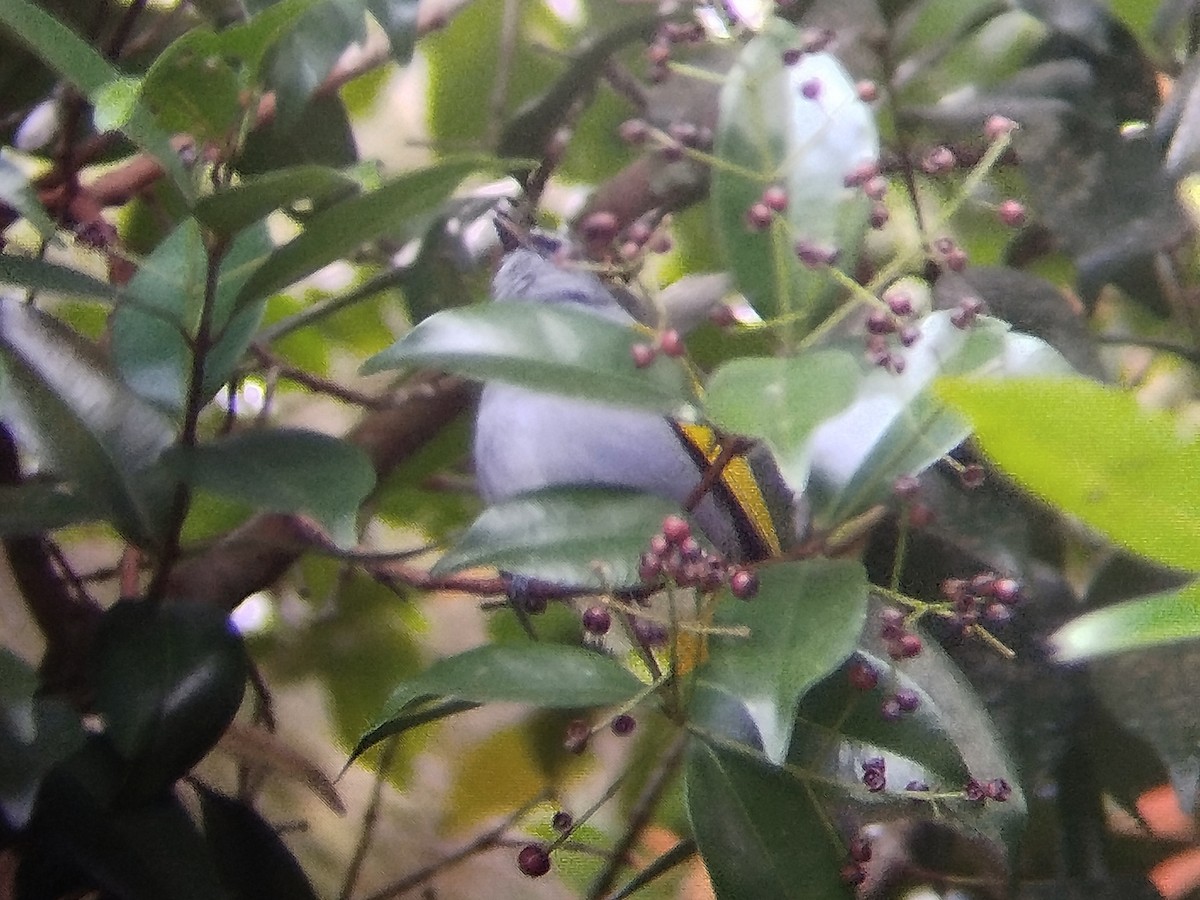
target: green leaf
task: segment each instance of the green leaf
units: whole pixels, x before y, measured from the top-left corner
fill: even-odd
[[[119,82],[123,75],[102,56],[69,28],[28,0],[6,0],[0,7],[0,24],[5,25],[11,34],[98,106],[103,99],[103,91],[111,84]],[[185,198],[192,198],[194,191],[190,176],[181,163],[167,136],[159,131],[146,111],[132,101],[120,128],[128,137],[155,157],[163,166]]]
[[[351,760],[379,741],[410,726],[409,716],[429,709],[426,703],[431,700],[453,713],[469,705],[491,702],[522,703],[545,709],[570,709],[621,704],[643,689],[643,682],[613,659],[588,648],[546,643],[527,643],[519,645],[488,644],[435,662],[425,672],[397,686],[378,721],[362,738],[351,756]]]
[[[200,198],[195,207],[195,216],[208,227],[225,234],[233,234],[265,217],[274,210],[288,206],[302,199],[311,200],[314,204],[340,195],[354,193],[358,188],[357,182],[334,169],[325,166],[310,165],[284,168],[256,177],[246,179],[235,186]]]
[[[638,583],[637,560],[666,515],[679,512],[678,506],[669,500],[643,493],[597,488],[554,488],[520,496],[488,507],[461,538],[437,563],[433,574],[442,574],[476,566],[489,566],[557,584],[600,589]]]
[[[938,384],[938,395],[969,418],[983,451],[1022,487],[1102,533],[1113,542],[1166,565],[1193,571],[1200,570],[1200,510],[1196,506],[1195,486],[1200,483],[1200,441],[1181,439],[1179,424],[1168,415],[1143,410],[1132,393],[1076,379],[1027,379],[1005,382],[952,379]]]
[[[0,362],[4,365],[3,397],[22,441],[37,452],[74,492],[101,511],[133,542],[150,547],[158,541],[174,491],[173,483],[150,471],[161,453],[174,440],[174,428],[164,416],[140,399],[108,369],[91,343],[35,308],[0,297]]]
[[[709,642],[709,660],[698,673],[699,685],[741,702],[746,707],[756,728],[767,758],[779,764],[786,758],[798,705],[806,692],[853,651],[865,619],[868,598],[866,572],[858,562],[820,559],[761,567],[759,592],[750,602],[721,604],[714,619],[717,626],[749,628],[749,637],[713,635]]]
[[[12,161],[7,152],[7,148],[0,148],[0,200],[21,214],[36,230],[42,239],[48,239],[55,234],[56,227],[37,197],[36,192],[31,189],[27,178],[22,170]]]
[[[859,164],[876,162],[880,146],[872,112],[858,97],[854,81],[830,53],[805,53],[795,66],[783,65],[783,52],[804,43],[795,26],[774,18],[744,49],[721,90],[715,154],[729,166],[714,166],[712,196],[722,249],[739,288],[763,317],[798,316],[804,326],[815,324],[830,296],[833,282],[823,273],[805,267],[797,258],[794,245],[801,240],[840,251],[839,265],[851,267],[867,225],[868,203],[860,188],[845,187],[844,180]],[[765,231],[756,234],[746,228],[746,211],[759,200],[765,186],[775,183],[788,191],[788,209]],[[801,88],[812,81],[820,85],[814,99],[805,98]]]
[[[301,235],[276,250],[243,287],[238,296],[239,305],[278,291],[329,263],[347,255],[368,241],[406,231],[417,217],[431,212],[446,199],[460,181],[470,172],[497,168],[497,162],[491,158],[478,157],[456,159],[397,177],[375,191],[350,198],[327,209],[312,218]]]
[[[118,77],[93,92],[92,99],[94,106],[94,123],[97,129],[102,132],[120,130],[127,125],[136,112],[140,96],[141,82],[138,78]]]
[[[845,352],[823,349],[791,358],[740,358],[725,364],[714,373],[707,387],[705,405],[708,414],[719,426],[734,433],[763,438],[772,450],[779,468],[792,490],[799,494],[807,484],[811,459],[810,438],[820,422],[847,407],[853,398],[862,373],[857,361]]]
[[[1200,637],[1200,582],[1195,582],[1183,589],[1115,604],[1080,616],[1058,629],[1049,638],[1052,656],[1059,662],[1065,663],[1132,650],[1145,649]]]
[[[423,366],[482,380],[498,380],[540,391],[668,412],[691,399],[686,373],[678,363],[660,355],[652,365],[639,369],[632,363],[631,348],[644,339],[632,329],[570,305],[491,302],[475,306],[444,310],[424,320],[393,346],[368,359],[361,370],[367,374],[394,368]]]
[[[87,497],[72,492],[61,484],[38,481],[31,481],[16,485],[0,485],[0,534],[7,536],[36,536],[55,529],[82,522],[98,520],[103,517],[104,510]]]
[[[717,895],[724,900],[761,900],[768,897],[780,900],[846,900],[853,895],[839,875],[847,854],[837,834],[831,831],[813,793],[804,782],[762,760],[730,748],[695,741],[689,749],[686,766],[687,804],[693,830]]]
[[[156,604],[140,601],[121,601],[105,612],[97,638],[95,686],[95,710],[105,717],[107,737],[130,766],[123,792],[127,798],[155,796],[183,775],[212,748],[239,708],[250,668],[241,638],[218,609],[207,605],[168,602]]]
[[[63,701],[53,697],[37,697],[38,678],[32,668],[5,648],[0,647],[0,752],[7,764],[0,768],[0,821],[10,828],[22,829],[29,820],[42,779],[55,765],[72,754],[83,744],[84,732],[77,714]]]
[[[247,803],[219,793],[197,782],[206,843],[210,848],[222,882],[236,900],[254,900],[265,897],[294,898],[298,900],[316,900],[317,895],[297,860],[272,825]]]
[[[278,169],[303,165],[318,165],[342,168],[359,162],[355,140],[345,105],[339,95],[317,95],[300,110],[296,123],[286,131],[278,127],[255,129],[250,132],[234,164],[242,175],[266,174]]]
[[[297,24],[303,14],[324,0],[278,0],[246,21],[222,30],[214,36],[214,45],[210,51],[234,57],[242,61],[252,77],[256,79],[263,59],[283,36]]]
[[[810,499],[818,526],[829,528],[889,499],[894,480],[901,475],[918,474],[966,438],[970,431],[967,422],[935,397],[930,387],[939,376],[971,373],[996,376],[1070,372],[1070,367],[1056,351],[1038,339],[1010,330],[1005,323],[983,317],[967,330],[954,327],[949,310],[927,316],[921,323],[919,340],[902,355],[907,367],[897,376],[875,366],[861,381],[856,401],[843,413],[821,424],[812,440],[813,472]]]
[[[120,291],[115,287],[85,273],[40,259],[3,253],[0,257],[0,283],[15,285],[27,290],[47,291],[55,294],[101,300],[110,303],[117,303],[120,299]]]
[[[172,448],[163,463],[189,485],[275,512],[304,513],[317,520],[340,546],[352,546],[356,540],[355,521],[359,507],[374,486],[375,474],[364,452],[344,441],[321,433],[293,429],[248,430],[223,439],[191,448]]]
[[[209,29],[197,28],[182,35],[157,56],[141,82],[141,100],[154,114],[159,126],[169,131],[189,133],[200,143],[227,141],[243,112],[239,96],[241,86],[237,74],[218,49],[221,43],[219,36]]]

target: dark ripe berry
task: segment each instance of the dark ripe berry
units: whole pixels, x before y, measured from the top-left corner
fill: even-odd
[[[869,223],[870,227],[877,230],[882,228],[888,223],[890,216],[887,207],[882,203],[874,203],[870,209],[869,218]]]
[[[995,579],[993,583],[992,590],[992,594],[998,602],[1008,605],[1015,603],[1019,599],[1020,589],[1019,583],[1015,579],[1004,577]]]
[[[1001,222],[1007,226],[1017,228],[1021,227],[1027,222],[1027,216],[1025,208],[1019,201],[1012,199],[1006,199],[997,207],[997,215]]]
[[[805,81],[800,87],[800,92],[806,99],[815,100],[820,96],[822,85],[820,80],[816,78],[812,78]]]
[[[667,537],[660,532],[652,536],[649,542],[649,552],[660,558],[664,557],[670,549],[670,543]]]
[[[639,369],[649,367],[654,361],[657,354],[655,347],[650,344],[644,343],[636,343],[631,348],[631,355],[635,365]]]
[[[529,844],[522,848],[518,855],[518,869],[527,876],[535,878],[543,876],[549,872],[551,865],[550,856],[546,849],[540,844]]]
[[[914,497],[919,493],[920,487],[919,479],[913,475],[903,475],[896,478],[893,483],[892,490],[897,497],[903,499],[910,499]]]
[[[663,646],[667,643],[669,636],[667,628],[659,622],[639,618],[634,621],[633,626],[634,635],[644,646],[651,647]]]
[[[878,87],[876,82],[866,79],[856,82],[856,90],[858,98],[865,103],[873,103],[878,97]]]
[[[803,50],[796,48],[788,48],[781,53],[781,60],[784,66],[793,66],[799,62],[803,54]]]
[[[905,789],[906,791],[917,792],[926,792],[930,790],[929,786],[926,782],[919,780],[912,780],[907,783]]]
[[[956,247],[944,256],[944,263],[949,270],[955,272],[962,272],[967,266],[969,259],[966,251],[960,247]]]
[[[786,191],[783,187],[776,185],[772,185],[765,189],[761,197],[761,203],[776,212],[783,212],[787,209],[788,203],[788,196]]]
[[[890,697],[883,701],[880,708],[880,713],[884,720],[890,722],[898,721],[903,716],[903,711],[899,703],[895,697]]]
[[[902,711],[906,713],[910,713],[916,710],[920,703],[920,698],[916,691],[906,688],[897,691],[894,698]]]
[[[588,632],[595,635],[602,635],[607,633],[611,627],[611,616],[608,610],[600,605],[588,608],[583,614],[582,621],[584,629]]]
[[[807,240],[800,240],[795,245],[795,252],[800,262],[811,268],[815,268],[834,264],[840,255],[838,250]]]
[[[841,879],[849,886],[856,887],[862,884],[866,879],[866,871],[860,864],[850,863],[843,866],[840,872]]]
[[[573,826],[574,822],[573,818],[570,813],[560,810],[555,813],[552,819],[551,825],[554,830],[563,833],[570,831]]]
[[[895,331],[897,324],[895,318],[888,313],[882,310],[875,309],[871,311],[866,320],[866,327],[869,333],[882,335],[891,333]]]
[[[617,236],[620,224],[615,214],[608,211],[597,211],[586,216],[580,224],[580,233],[584,240],[593,243],[609,243]]]
[[[872,849],[870,841],[861,837],[855,837],[850,843],[848,850],[851,860],[858,863],[864,863],[869,861],[872,857]]]
[[[955,166],[957,161],[953,152],[950,148],[943,145],[933,148],[924,158],[921,162],[921,167],[924,172],[931,175],[941,174],[952,170]]]
[[[590,727],[585,721],[576,719],[570,722],[567,726],[564,738],[564,748],[569,752],[575,754],[581,754],[586,750],[590,735]]]
[[[964,488],[971,489],[975,489],[979,487],[984,483],[985,477],[985,471],[982,465],[976,464],[968,464],[960,471],[959,476],[960,481]]]
[[[953,326],[960,330],[965,330],[971,327],[974,323],[975,317],[964,313],[961,309],[957,309],[950,315],[950,320]]]
[[[671,141],[660,146],[658,152],[663,161],[672,162],[682,159],[684,152],[683,146],[677,142]]]
[[[870,181],[879,176],[878,164],[874,161],[866,161],[858,164],[844,176],[843,183],[845,187],[853,187],[864,186]]]
[[[934,510],[927,504],[918,502],[911,505],[908,511],[908,521],[910,526],[916,528],[924,528],[929,526],[934,521],[935,517]]]
[[[703,548],[695,538],[689,534],[680,541],[678,546],[680,555],[683,560],[689,562],[695,562],[700,560],[704,554]]]
[[[911,347],[920,339],[921,333],[920,329],[915,326],[907,325],[901,328],[898,333],[898,339],[902,346],[907,347]]]
[[[1004,802],[1010,798],[1012,791],[1011,785],[1004,778],[996,778],[987,782],[985,788],[988,798],[1000,802]]]
[[[633,732],[636,726],[636,721],[632,715],[626,714],[622,714],[615,717],[612,722],[611,727],[612,732],[618,736],[626,736]]]
[[[987,791],[985,786],[975,778],[970,778],[964,787],[963,791],[965,799],[971,802],[981,802],[987,798]]]
[[[679,515],[669,515],[663,520],[661,531],[669,544],[678,547],[691,537],[691,531],[689,523]]]
[[[869,791],[873,793],[877,793],[883,791],[886,787],[886,774],[881,759],[878,767],[867,768],[864,766],[862,781]]]
[[[897,642],[900,653],[900,658],[906,659],[915,657],[921,653],[923,647],[921,638],[917,635],[913,633],[905,633],[898,638]]]
[[[747,229],[753,232],[760,232],[768,228],[773,218],[771,209],[762,202],[756,202],[746,211],[745,222]]]
[[[1007,624],[1012,619],[1013,615],[1011,608],[1001,602],[997,601],[989,604],[984,609],[983,616],[986,621],[993,625],[999,626]]]
[[[666,356],[675,358],[682,357],[686,351],[686,347],[682,337],[678,331],[674,329],[668,329],[661,334],[658,339],[658,343],[659,347]]]
[[[730,590],[734,597],[743,600],[748,600],[754,597],[759,589],[759,579],[755,572],[746,568],[737,568],[731,574],[729,580]]]
[[[862,661],[856,661],[848,671],[848,679],[851,686],[857,690],[864,691],[872,690],[878,685],[879,675],[874,667]]]
[[[885,607],[878,613],[878,618],[881,637],[886,640],[891,639],[897,639],[904,633],[905,615],[903,611],[895,607]]]
[[[985,121],[983,131],[987,141],[992,142],[1012,132],[1018,126],[1014,121],[1002,115],[994,114]]]

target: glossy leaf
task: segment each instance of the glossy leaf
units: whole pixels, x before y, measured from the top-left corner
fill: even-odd
[[[174,448],[164,461],[167,467],[192,486],[274,512],[303,513],[314,517],[341,546],[354,544],[357,510],[375,484],[374,470],[363,452],[345,441],[315,432],[292,429],[253,429],[189,449]]]
[[[91,344],[39,310],[0,298],[0,358],[5,368],[4,392],[20,437],[49,463],[56,475],[103,512],[134,542],[152,546],[157,540],[173,490],[168,480],[148,473],[164,449],[174,440],[174,429],[167,419],[140,399],[108,369]]]
[[[385,236],[398,236],[410,228],[413,220],[436,209],[468,173],[496,167],[496,161],[486,158],[460,158],[396,177],[375,191],[350,198],[323,211],[312,218],[301,235],[276,250],[241,289],[237,301],[239,305],[274,293],[331,262],[347,255],[364,243]]]
[[[804,43],[795,26],[774,18],[744,49],[722,88],[715,154],[734,167],[714,166],[712,195],[722,248],[740,290],[763,317],[795,315],[811,327],[826,304],[832,283],[826,274],[805,267],[796,257],[795,244],[802,240],[840,253],[839,265],[852,265],[867,224],[868,203],[860,188],[847,188],[843,181],[859,164],[876,162],[880,149],[872,112],[858,98],[854,81],[830,53],[805,53],[793,67],[782,62],[784,52]],[[747,229],[746,213],[770,183],[782,186],[788,194],[788,208],[763,232]]]
[[[303,199],[308,199],[314,203],[356,191],[358,186],[354,180],[329,167],[311,165],[282,168],[260,176],[246,179],[234,186],[202,197],[196,204],[195,211],[196,217],[207,226],[225,234],[233,234],[263,218],[274,210],[286,207]]]
[[[253,900],[265,897],[294,898],[298,900],[315,900],[317,895],[300,865],[274,827],[253,808],[242,801],[221,794],[202,784],[197,784],[203,821],[204,834],[222,883],[236,900]]]
[[[1058,629],[1049,639],[1054,659],[1064,663],[1132,650],[1146,649],[1200,637],[1200,583],[1194,583],[1180,590],[1114,604],[1082,615]]]
[[[213,45],[208,48],[209,52],[231,56],[241,61],[253,76],[257,77],[263,58],[271,51],[282,36],[295,27],[301,16],[324,0],[277,0],[265,8],[260,10],[248,20],[226,28],[212,36]]]
[[[695,741],[689,749],[686,766],[687,804],[693,830],[717,895],[724,900],[760,900],[767,897],[783,900],[846,900],[853,895],[839,875],[846,853],[804,782],[754,756],[720,745]]]
[[[32,481],[16,485],[0,485],[0,536],[34,536],[69,525],[103,518],[104,510],[87,497],[74,493],[59,483]]]
[[[613,659],[588,648],[546,643],[527,643],[519,645],[489,644],[437,661],[421,674],[397,686],[376,724],[365,734],[352,754],[353,759],[382,739],[411,726],[409,716],[425,711],[430,700],[443,704],[443,715],[466,707],[462,705],[492,702],[522,703],[545,709],[569,709],[620,704],[642,690],[643,682]]]
[[[651,537],[661,526],[665,516],[680,511],[674,502],[649,494],[594,488],[557,488],[528,494],[490,506],[436,565],[433,574],[443,574],[474,566],[490,566],[556,584],[596,588],[639,583],[637,561]]]
[[[983,451],[1022,487],[1094,528],[1114,542],[1158,562],[1191,571],[1200,570],[1200,515],[1195,502],[1195,485],[1200,482],[1200,440],[1181,438],[1178,424],[1168,415],[1143,410],[1132,393],[1076,379],[1030,379],[1008,382],[956,379],[939,384],[938,394],[970,420]]]
[[[424,366],[483,380],[502,381],[541,391],[668,412],[690,400],[686,373],[676,361],[660,356],[652,365],[638,369],[633,362],[630,348],[644,339],[631,328],[566,305],[490,303],[441,311],[423,321],[397,343],[368,360],[362,368],[366,374],[393,368]]]
[[[220,45],[218,34],[207,29],[197,28],[185,33],[157,56],[142,80],[140,87],[140,99],[154,115],[160,127],[168,131],[189,133],[201,143],[227,140],[242,113],[239,77],[224,55],[214,52]]]
[[[830,350],[811,352],[792,358],[740,358],[725,364],[712,375],[705,396],[705,408],[716,424],[734,433],[763,438],[772,450],[779,468],[792,490],[799,494],[807,485],[810,462],[810,439],[818,424],[850,405],[862,376],[861,367],[848,353]]]
[[[257,129],[250,132],[235,162],[237,170],[245,175],[267,174],[282,168],[306,165],[328,166],[338,168],[349,166],[358,162],[357,147],[345,105],[338,95],[317,95],[302,108],[294,125],[285,131],[277,127]]]
[[[240,705],[250,666],[240,637],[216,607],[188,603],[123,601],[107,610],[101,623],[96,651],[95,710],[105,717],[107,737],[130,766],[126,791],[138,797],[150,797],[164,790],[208,752],[226,728]]]
[[[31,224],[42,238],[48,239],[55,233],[56,227],[39,201],[36,192],[30,186],[27,178],[18,166],[13,163],[4,148],[0,148],[0,200],[15,210]]]
[[[0,256],[0,282],[34,291],[46,291],[65,296],[84,297],[116,304],[121,297],[117,288],[80,271],[48,262],[42,259],[6,254]]]
[[[0,6],[0,24],[77,89],[96,102],[104,89],[120,80],[122,74],[99,53],[53,16],[27,0],[8,0]],[[131,103],[128,117],[119,127],[125,134],[153,155],[163,166],[183,195],[190,198],[194,193],[189,175],[182,165],[167,136],[158,130],[147,112],[135,103]]]
[[[1002,321],[983,319],[964,331],[953,326],[950,312],[937,312],[922,321],[919,340],[902,355],[907,367],[897,376],[875,366],[860,382],[857,399],[844,413],[826,421],[818,429],[812,441],[814,488],[812,499],[815,520],[827,528],[888,499],[897,476],[920,473],[969,435],[968,422],[936,399],[929,388],[939,376],[965,374],[1012,376],[1033,373],[1065,374],[1071,370],[1058,353],[1038,339],[1012,331]]]
[[[30,817],[42,778],[58,763],[83,745],[84,733],[77,714],[63,701],[57,698],[36,696],[38,681],[36,674],[28,665],[5,648],[0,648],[0,752],[7,764],[0,768],[0,822],[19,831]]]
[[[125,380],[140,396],[176,417],[183,415],[192,372],[192,338],[197,332],[205,299],[209,259],[201,229],[194,219],[186,219],[147,257],[126,290],[134,302],[119,309],[112,323],[112,355]],[[222,258],[213,302],[211,344],[206,353],[203,382],[200,391],[204,400],[210,399],[232,374],[261,319],[263,302],[235,306],[235,298],[256,267],[270,254],[272,247],[264,224],[241,231]]]
[[[779,764],[786,758],[797,708],[805,693],[853,651],[865,618],[867,603],[867,578],[861,565],[851,561],[812,560],[763,567],[759,572],[760,588],[754,599],[746,603],[725,602],[718,610],[713,623],[721,627],[748,627],[749,637],[714,635],[709,640],[709,660],[697,675],[701,686],[738,701],[748,710],[768,759]]]

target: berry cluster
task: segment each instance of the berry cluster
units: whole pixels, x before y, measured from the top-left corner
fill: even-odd
[[[1011,620],[1013,607],[1020,601],[1020,584],[1014,579],[986,571],[969,579],[951,578],[944,581],[941,590],[952,611],[949,621],[964,637],[981,620],[991,625],[1002,625]]]
[[[844,866],[841,872],[841,877],[848,885],[855,886],[862,884],[866,878],[865,864],[872,859],[872,847],[870,841],[863,837],[859,836],[850,841],[848,848],[849,862]]]
[[[870,362],[894,374],[901,374],[905,368],[905,361],[898,349],[912,347],[920,338],[921,331],[912,320],[915,313],[915,309],[911,296],[903,289],[886,292],[882,300],[888,309],[872,309],[865,322],[866,333],[866,354]]]
[[[652,364],[660,352],[669,357],[676,358],[682,357],[686,352],[686,345],[680,332],[674,329],[666,329],[658,335],[654,343],[640,342],[633,345],[630,352],[636,368],[646,368]]]
[[[964,330],[971,327],[975,322],[980,314],[984,313],[984,304],[980,298],[973,296],[967,296],[960,300],[951,316],[951,322],[957,328]]]
[[[1012,790],[1011,786],[1004,778],[997,778],[982,782],[974,778],[970,778],[963,789],[964,798],[968,801],[981,804],[988,800],[999,802],[1005,802],[1011,796]]]
[[[916,691],[908,688],[902,688],[885,698],[881,704],[880,713],[886,721],[897,721],[905,714],[915,711],[920,706],[920,696]],[[875,667],[860,659],[850,666],[847,674],[849,683],[854,689],[865,692],[873,690],[879,685],[879,674]]]
[[[878,613],[880,634],[890,657],[899,660],[912,658],[920,654],[923,647],[921,637],[907,629],[907,617],[903,611],[895,607],[885,607]]]
[[[744,600],[750,599],[757,593],[759,584],[757,575],[750,569],[739,565],[731,565],[722,558],[706,550],[695,538],[687,521],[680,516],[672,515],[664,519],[661,530],[650,539],[649,548],[639,559],[638,572],[642,583],[649,588],[660,587],[666,578],[683,588],[693,587],[706,592],[712,592],[727,584],[734,596]]]
[[[621,223],[616,214],[607,210],[596,210],[583,217],[578,226],[578,232],[585,245],[585,253],[590,259],[613,259],[612,246],[619,236],[618,256],[626,262],[630,262],[644,253],[664,253],[671,249],[672,243],[668,232],[642,219],[634,220],[621,235]]]
[[[871,757],[861,762],[862,776],[862,782],[871,793],[879,793],[886,789],[886,768],[884,759],[880,757]]]
[[[669,64],[674,46],[681,44],[695,44],[703,41],[706,36],[703,26],[698,23],[689,23],[667,22],[660,27],[653,42],[649,46],[646,53],[649,69],[647,76],[651,82],[660,83],[669,76]]]

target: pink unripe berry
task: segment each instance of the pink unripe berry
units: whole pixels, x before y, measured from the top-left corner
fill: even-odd
[[[631,353],[635,366],[640,369],[650,366],[656,358],[657,352],[654,346],[646,343],[636,343],[631,348]]]
[[[994,114],[985,121],[983,132],[987,141],[993,142],[1010,133],[1019,126],[1014,121],[1002,115]]]
[[[662,521],[661,532],[669,543],[674,546],[681,546],[691,535],[690,525],[685,519],[677,515],[669,515]]]
[[[678,330],[672,329],[668,329],[661,334],[658,339],[658,343],[659,347],[666,356],[676,358],[683,356],[686,352],[686,348],[683,339]]]
[[[756,202],[746,212],[745,220],[747,229],[754,232],[759,232],[764,230],[769,227],[772,220],[772,211],[767,205],[761,202]]]
[[[647,123],[640,119],[634,118],[622,122],[618,129],[618,134],[622,141],[632,145],[642,144],[649,135],[649,127]]]
[[[1006,199],[1000,203],[997,209],[997,215],[1001,222],[1009,227],[1018,228],[1023,226],[1027,220],[1026,208],[1020,202],[1014,199]]]
[[[759,589],[759,579],[755,572],[746,568],[737,568],[732,573],[729,580],[730,590],[734,597],[743,600],[748,600],[754,597]]]
[[[776,185],[772,185],[765,189],[761,197],[761,203],[770,209],[776,212],[783,212],[787,209],[788,203],[788,196],[786,191],[783,187]]]
[[[955,155],[949,147],[943,145],[934,148],[927,154],[921,162],[921,168],[927,174],[933,175],[942,174],[953,169],[957,162]]]
[[[878,97],[878,87],[875,81],[865,79],[857,82],[856,87],[856,92],[859,99],[865,103],[873,103]]]
[[[607,243],[613,240],[617,235],[620,225],[616,215],[608,211],[598,211],[585,216],[580,225],[580,233],[584,240],[590,243]]]
[[[852,687],[861,691],[873,690],[878,684],[879,675],[875,668],[864,662],[858,661],[851,666],[848,672],[848,679]]]

